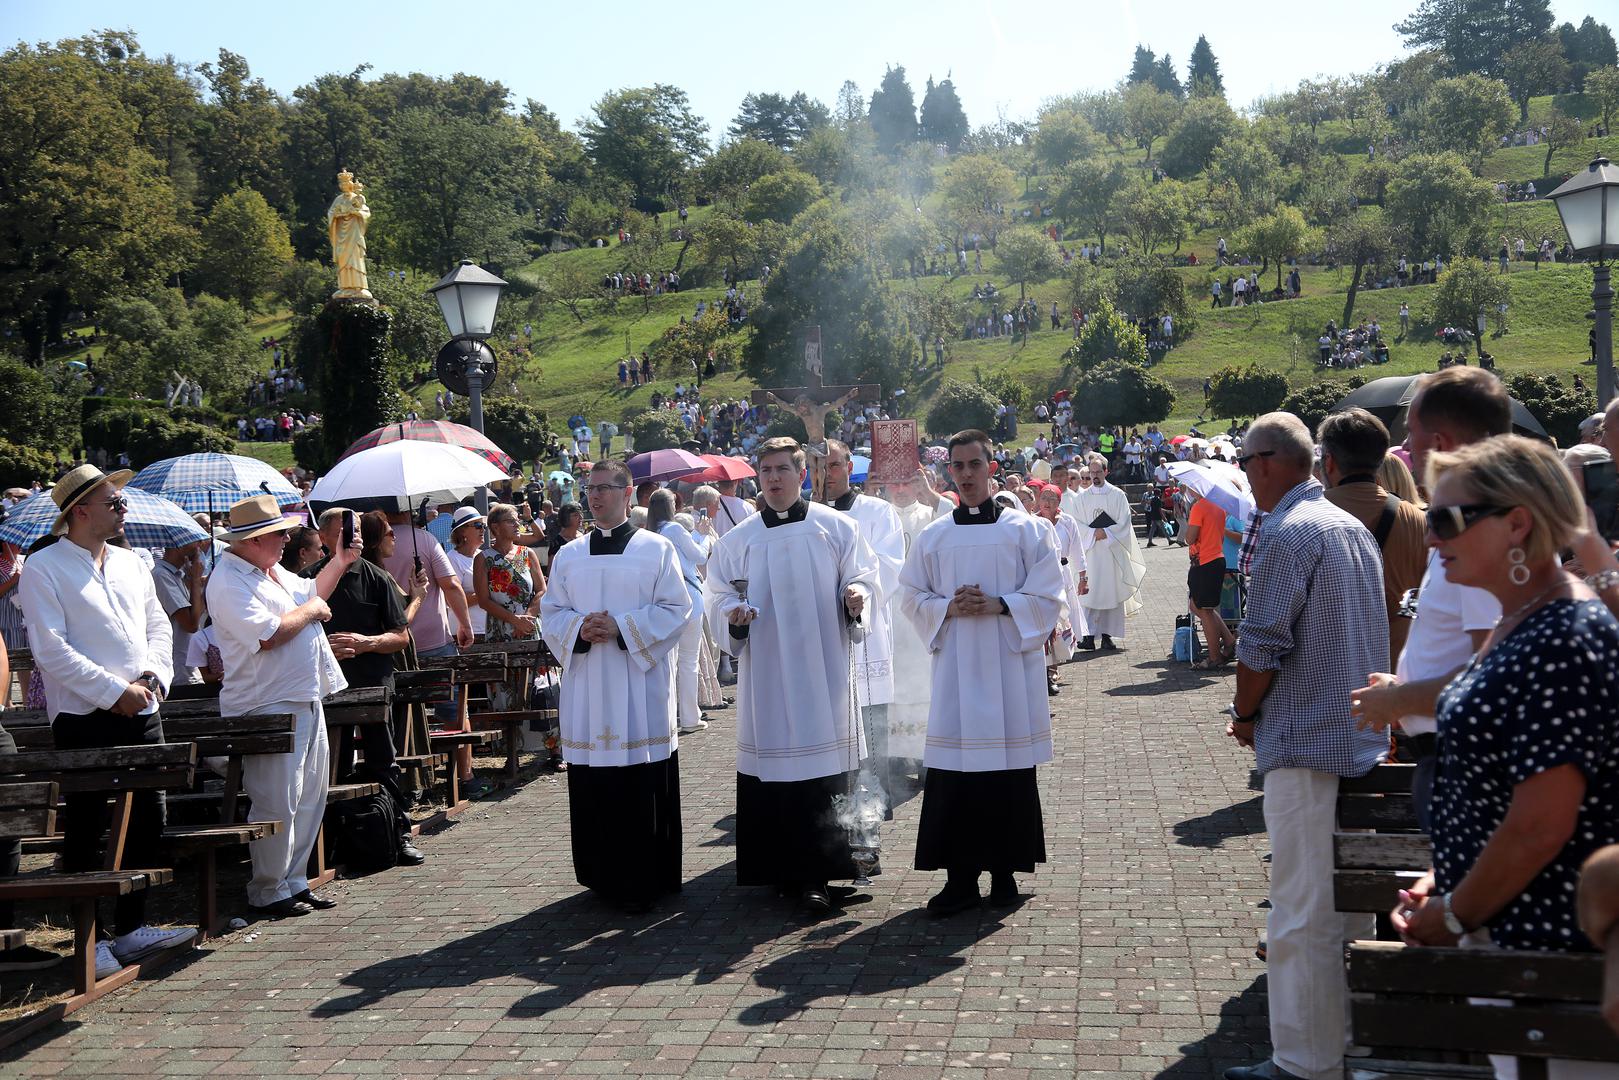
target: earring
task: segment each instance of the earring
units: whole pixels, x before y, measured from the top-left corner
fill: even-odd
[[[1514,585],[1523,586],[1530,580],[1531,574],[1526,564],[1526,554],[1521,547],[1514,546],[1507,553],[1510,565],[1509,572],[1509,579]]]

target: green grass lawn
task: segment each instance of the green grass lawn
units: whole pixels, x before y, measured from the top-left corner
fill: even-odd
[[[295,466],[292,442],[267,442],[237,441],[235,453],[241,456],[250,457],[266,462],[278,470]]]

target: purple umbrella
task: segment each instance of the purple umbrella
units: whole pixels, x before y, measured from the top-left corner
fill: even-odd
[[[710,466],[708,462],[693,454],[677,448],[650,451],[630,458],[628,464],[634,483],[659,482],[676,479],[707,470]]]

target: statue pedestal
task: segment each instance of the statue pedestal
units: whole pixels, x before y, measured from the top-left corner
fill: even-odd
[[[301,463],[325,472],[357,437],[385,424],[402,419],[405,410],[399,389],[401,370],[389,346],[392,316],[386,309],[360,298],[329,301],[313,322],[318,354],[303,361],[316,367],[310,380],[319,386],[323,405],[322,432],[323,461]]]

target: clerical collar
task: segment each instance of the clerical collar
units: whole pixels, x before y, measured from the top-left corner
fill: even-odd
[[[855,501],[857,494],[855,490],[851,488],[838,498],[831,503],[832,507],[837,510],[844,512],[850,511]]]
[[[598,525],[595,530],[600,534],[618,539],[626,538],[633,533],[635,527],[631,519],[627,518],[622,522],[611,529],[603,529]]]
[[[978,506],[972,507],[963,505],[956,508],[953,513],[954,523],[966,525],[989,524],[996,522],[1002,511],[1002,507],[991,498]]]
[[[807,516],[807,503],[801,496],[786,511],[778,511],[766,505],[762,515],[766,527],[771,528],[781,525],[803,521]]]
[[[598,527],[591,531],[589,537],[589,550],[591,555],[622,555],[636,530],[632,522],[627,520],[610,530],[603,530]]]

